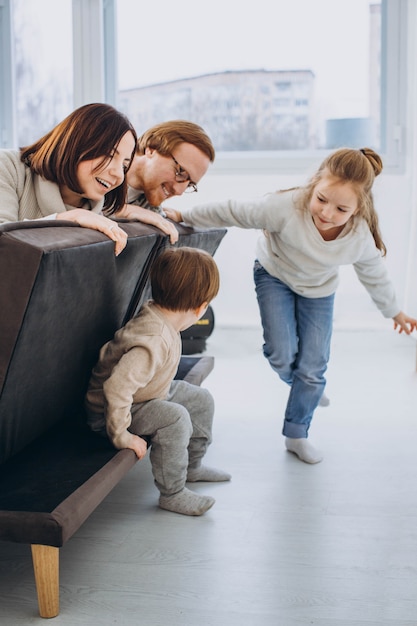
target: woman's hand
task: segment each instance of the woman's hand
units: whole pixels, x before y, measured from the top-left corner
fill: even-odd
[[[167,217],[168,218],[175,222],[179,223],[183,221],[182,215],[179,211],[174,209],[164,208],[164,211]]]
[[[88,210],[79,208],[60,213],[57,214],[56,219],[73,222],[83,227],[93,229],[101,232],[115,242],[115,255],[118,256],[126,246],[128,237],[126,232],[114,221],[102,215],[94,213]]]
[[[179,234],[175,226],[164,217],[154,211],[135,205],[127,204],[115,215],[118,217],[128,219],[134,219],[146,224],[154,226],[160,229],[165,234],[169,236],[171,244],[175,244],[178,240]]]
[[[404,331],[408,336],[413,331],[417,329],[417,320],[408,316],[401,311],[398,315],[393,318],[394,322],[394,330],[398,330],[400,334]]]

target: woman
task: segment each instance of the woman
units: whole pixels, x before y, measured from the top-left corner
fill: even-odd
[[[122,218],[127,188],[125,177],[134,156],[137,138],[135,130],[127,118],[111,106],[103,103],[91,103],[78,108],[38,141],[20,150],[0,150],[0,223],[42,219],[63,220],[102,232],[115,242],[115,254],[119,255],[127,243],[127,234],[109,216],[115,213]]]

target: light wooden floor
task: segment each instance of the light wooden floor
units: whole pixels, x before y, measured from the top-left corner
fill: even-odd
[[[262,357],[259,329],[216,329],[208,344],[207,353],[216,355],[216,368],[206,382],[216,398],[217,410],[213,444],[207,456],[207,463],[229,470],[233,475],[232,483],[212,485],[199,484],[191,487],[216,498],[216,505],[202,518],[189,518],[159,510],[148,459],[138,464],[61,550],[61,614],[52,621],[58,626],[383,626],[417,626],[417,375],[415,371],[415,340],[388,331],[335,331],[327,387],[332,406],[317,410],[309,438],[323,449],[326,459],[315,467],[303,464],[284,449],[280,430],[287,392]],[[29,546],[4,543],[0,543],[0,623],[5,626],[39,624]]]

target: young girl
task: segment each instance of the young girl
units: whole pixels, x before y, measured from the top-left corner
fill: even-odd
[[[20,150],[0,150],[0,224],[24,220],[51,219],[70,221],[81,226],[101,231],[115,242],[115,253],[119,254],[126,247],[127,233],[107,216],[117,212],[117,217],[124,217],[123,213],[127,191],[125,175],[131,164],[135,151],[137,138],[134,128],[125,116],[109,105],[101,103],[91,103],[78,108],[42,138],[33,144]]]
[[[306,186],[273,193],[256,202],[229,201],[198,206],[181,212],[166,209],[167,217],[200,227],[227,226],[262,229],[263,233],[258,242],[254,271],[254,277],[264,336],[264,354],[273,369],[291,388],[286,409],[283,430],[287,449],[308,464],[322,461],[322,455],[307,439],[313,414],[323,395],[331,341],[334,297],[338,282],[338,269],[340,265],[353,264],[358,277],[383,315],[394,319],[394,327],[408,334],[416,328],[417,321],[400,311],[383,259],[386,249],[381,237],[371,189],[375,178],[382,171],[382,160],[373,150],[367,148],[359,150],[340,149],[328,156]]]

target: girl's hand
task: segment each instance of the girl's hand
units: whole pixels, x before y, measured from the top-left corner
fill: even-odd
[[[88,210],[79,208],[80,209],[73,209],[62,213],[58,213],[56,217],[57,220],[63,220],[73,222],[83,227],[88,228],[102,232],[108,237],[115,242],[115,255],[118,256],[126,246],[128,237],[126,232],[114,221],[102,215],[94,213]]]
[[[408,316],[401,311],[398,315],[393,318],[394,322],[394,330],[398,330],[400,334],[404,331],[408,336],[413,331],[417,329],[417,320]]]
[[[183,221],[182,215],[179,211],[174,209],[164,208],[164,211],[167,217],[168,218],[175,222],[179,223]]]
[[[160,229],[163,233],[169,236],[171,244],[175,244],[178,240],[179,234],[175,226],[164,217],[154,211],[135,205],[126,204],[116,215],[118,217],[137,220],[143,223],[155,226]]]
[[[147,449],[147,442],[139,436],[132,434],[131,437],[131,443],[127,447],[128,449],[132,449],[135,453],[138,459],[142,459],[146,455]]]

